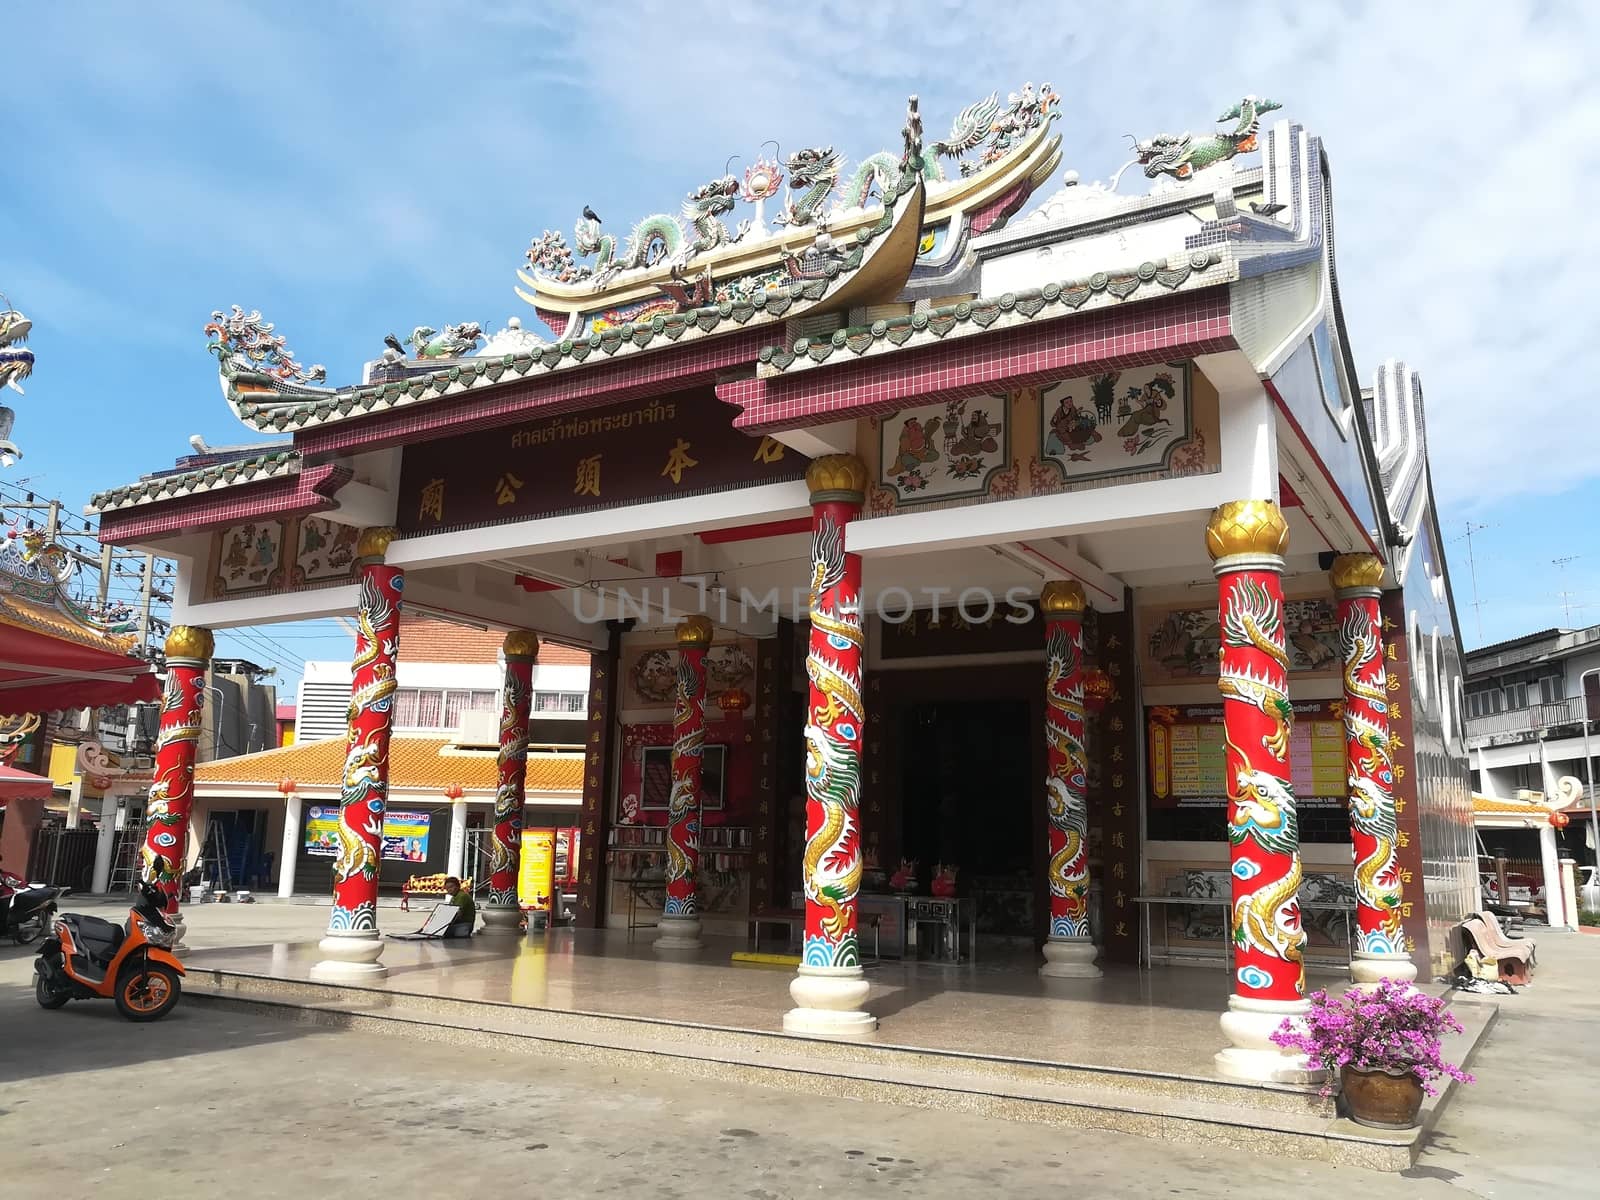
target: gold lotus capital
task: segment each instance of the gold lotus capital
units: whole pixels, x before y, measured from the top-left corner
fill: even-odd
[[[214,650],[214,638],[211,630],[199,626],[176,625],[171,630],[165,641],[165,653],[168,659],[176,658],[206,661],[210,659]]]
[[[1072,616],[1081,614],[1087,606],[1086,597],[1081,583],[1075,580],[1052,581],[1045,584],[1040,595],[1040,608],[1046,616]]]
[[[702,648],[710,645],[713,637],[713,627],[710,619],[700,615],[690,615],[677,624],[675,632],[677,643],[682,648]]]
[[[814,459],[807,468],[806,479],[812,504],[831,500],[860,503],[864,500],[867,481],[867,471],[864,463],[858,456],[851,454],[832,454]]]
[[[1229,556],[1246,554],[1283,556],[1288,549],[1289,529],[1282,512],[1275,503],[1265,500],[1242,500],[1227,502],[1216,507],[1206,527],[1206,545],[1208,553],[1213,560]]]
[[[360,559],[383,559],[391,542],[399,537],[398,531],[391,527],[373,527],[362,530],[357,545],[356,556]]]
[[[506,635],[503,644],[504,654],[509,658],[536,659],[540,648],[539,638],[534,632],[524,629],[510,630]]]
[[[1337,590],[1356,589],[1380,589],[1385,572],[1385,565],[1377,556],[1366,553],[1340,554],[1335,559],[1330,570],[1330,576],[1333,587]]]

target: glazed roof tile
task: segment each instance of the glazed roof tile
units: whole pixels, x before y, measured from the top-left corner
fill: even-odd
[[[1496,815],[1512,815],[1547,820],[1551,810],[1540,804],[1529,801],[1522,801],[1489,797],[1474,793],[1472,797],[1472,806],[1474,814]]]
[[[1130,269],[1096,272],[1088,276],[986,298],[979,298],[839,330],[824,338],[799,338],[790,346],[766,347],[761,351],[759,373],[764,377],[824,364],[836,355],[860,357],[933,343],[954,336],[971,336],[1040,319],[1045,320],[1075,312],[1093,300],[1111,303],[1128,300],[1152,284],[1170,291],[1180,289],[1198,275],[1197,286],[1209,286],[1232,281],[1232,273],[1211,270],[1225,259],[1219,249],[1194,250],[1161,263],[1146,261]]]
[[[95,513],[128,508],[157,501],[171,500],[240,484],[258,482],[299,472],[301,464],[300,455],[288,448],[275,452],[193,470],[153,476],[135,483],[111,489],[94,495],[85,511]]]
[[[136,639],[132,636],[118,636],[105,634],[74,621],[66,615],[50,607],[32,602],[13,594],[0,595],[0,625],[42,633],[79,645],[117,655],[127,655]]]
[[[339,788],[347,749],[344,738],[332,738],[204,763],[195,767],[195,784],[259,784],[274,791],[279,779],[292,778],[303,788]],[[397,734],[390,743],[389,784],[392,790],[440,791],[454,782],[469,792],[493,793],[497,785],[497,756],[493,750],[451,750],[451,739]],[[529,793],[563,792],[578,796],[582,792],[584,759],[580,750],[570,753],[528,753],[525,789]]]

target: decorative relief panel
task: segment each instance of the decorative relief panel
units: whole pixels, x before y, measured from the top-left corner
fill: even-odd
[[[678,658],[675,642],[665,641],[657,645],[643,645],[626,648],[623,655],[623,676],[626,682],[622,705],[627,710],[669,708],[673,705]],[[739,638],[730,642],[713,643],[706,655],[706,700],[708,711],[716,712],[718,699],[725,693],[743,691],[748,708],[755,694],[755,639]]]
[[[333,585],[350,581],[354,573],[355,548],[359,529],[317,517],[305,517],[284,522],[259,520],[228,527],[213,536],[208,599],[228,599]]]
[[[283,582],[283,551],[286,530],[284,523],[272,521],[252,521],[226,528],[214,537],[212,596],[219,599],[280,589]]]
[[[1063,483],[1172,467],[1174,457],[1191,444],[1194,429],[1189,364],[1160,364],[1058,382],[1042,388],[1040,408],[1042,451],[1039,476],[1042,482],[1052,470]]]
[[[296,539],[297,551],[292,575],[294,583],[299,586],[327,581],[349,579],[354,565],[355,553],[360,531],[352,525],[335,523],[322,518],[308,517],[300,521]]]
[[[893,496],[897,506],[916,501],[988,495],[995,476],[1010,465],[1010,404],[1006,396],[988,395],[909,409],[881,418],[878,423],[880,462],[878,485]]]
[[[1143,677],[1147,684],[1189,683],[1216,679],[1219,667],[1220,630],[1217,606],[1168,606],[1144,608],[1140,625],[1145,631]],[[1340,644],[1335,602],[1327,596],[1285,600],[1284,621],[1290,672],[1336,674],[1340,664]]]
[[[909,509],[945,507],[1114,486],[1159,479],[1216,472],[1220,469],[1218,395],[1210,382],[1189,363],[1159,364],[1018,389],[1006,396],[984,395],[950,403],[920,406],[866,421],[861,447],[872,473],[867,502],[868,516],[882,516]]]

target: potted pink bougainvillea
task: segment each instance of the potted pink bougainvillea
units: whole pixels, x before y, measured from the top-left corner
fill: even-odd
[[[1322,1094],[1329,1095],[1338,1085],[1351,1119],[1361,1124],[1383,1128],[1409,1128],[1415,1125],[1425,1094],[1438,1094],[1437,1080],[1447,1078],[1470,1084],[1473,1077],[1442,1058],[1442,1035],[1463,1029],[1441,1000],[1406,984],[1384,979],[1373,989],[1352,988],[1336,999],[1321,990],[1310,995],[1311,1009],[1302,1020],[1286,1020],[1271,1037],[1279,1046],[1301,1052],[1329,1073]]]

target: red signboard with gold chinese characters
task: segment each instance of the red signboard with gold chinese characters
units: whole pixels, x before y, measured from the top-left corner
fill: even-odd
[[[771,438],[749,436],[732,428],[733,410],[704,389],[559,416],[547,416],[405,448],[396,525],[408,536],[483,526],[803,478],[808,459]]]

